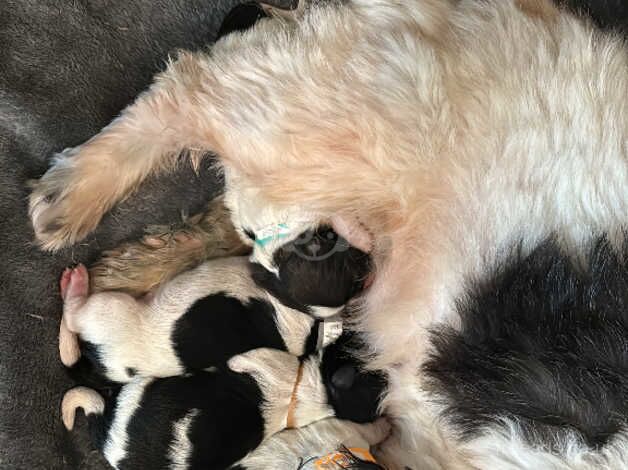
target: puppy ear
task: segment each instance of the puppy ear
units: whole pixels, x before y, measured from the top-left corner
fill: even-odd
[[[372,252],[374,240],[372,235],[356,218],[339,215],[334,215],[330,220],[332,227],[336,233],[345,239],[352,246],[366,253]]]

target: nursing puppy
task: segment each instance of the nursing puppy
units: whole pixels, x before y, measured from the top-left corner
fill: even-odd
[[[312,316],[325,317],[338,314],[346,302],[360,290],[369,269],[368,255],[352,249],[343,253],[332,253],[324,260],[305,260],[284,245],[278,268],[283,281],[279,287],[274,284],[276,279],[259,266],[251,265],[244,257],[222,258],[209,261],[192,270],[181,274],[141,300],[121,292],[101,292],[90,296],[88,273],[83,265],[64,271],[60,284],[64,307],[60,338],[60,355],[66,367],[75,364],[80,355],[76,334],[81,339],[83,351],[96,366],[99,373],[111,381],[126,382],[136,376],[165,377],[224,364],[231,356],[263,346],[286,351],[299,357],[335,341],[342,331],[341,322],[321,323]],[[319,245],[318,241],[310,239],[305,245]]]
[[[171,164],[181,148],[213,150],[226,170],[228,204],[239,232],[260,217],[256,206],[291,220],[297,212],[332,222],[334,216],[360,236],[348,242],[370,237],[377,276],[362,300],[358,324],[373,355],[371,366],[385,369],[391,382],[384,406],[395,417],[393,437],[383,449],[392,468],[526,468],[585,468],[589,461],[620,469],[628,459],[625,423],[608,432],[602,448],[591,447],[571,425],[570,408],[589,415],[585,400],[572,400],[567,410],[554,403],[530,420],[532,428],[520,429],[521,409],[495,410],[497,418],[477,426],[467,435],[452,404],[457,392],[471,392],[484,383],[481,376],[468,383],[447,384],[451,394],[434,385],[422,367],[432,352],[447,359],[432,343],[432,331],[451,326],[462,335],[475,329],[474,321],[509,318],[483,309],[467,316],[461,304],[477,295],[477,286],[494,279],[499,266],[519,262],[548,240],[556,240],[556,253],[586,272],[588,254],[599,239],[606,239],[612,254],[621,253],[628,216],[628,57],[624,40],[542,0],[351,0],[317,5],[294,23],[262,20],[246,34],[227,37],[208,53],[184,53],[118,119],[83,146],[61,153],[31,195],[31,213],[37,238],[45,249],[56,249],[81,239],[97,225],[103,213],[137,186],[147,173]],[[585,373],[585,391],[592,387],[600,397],[618,393],[612,382]],[[506,385],[522,377],[520,369],[502,369],[496,361],[484,368],[499,374]],[[272,273],[273,250],[255,246],[252,257]],[[556,440],[529,441],[537,426],[551,426]],[[538,397],[522,386],[527,393],[516,401],[533,405]],[[533,369],[523,371],[527,383],[542,384]],[[601,335],[593,337],[598,353],[609,350]],[[589,316],[597,314],[581,296],[579,305]],[[610,330],[625,339],[619,323]],[[571,349],[568,353],[584,359],[583,352]],[[614,347],[609,357],[623,358]],[[610,304],[616,314],[622,303]],[[513,309],[510,300],[499,307]],[[431,373],[447,380],[432,367]]]
[[[93,390],[80,386],[67,392],[62,403],[62,418],[67,429],[72,430],[77,408],[82,408],[86,413],[95,443],[115,469],[225,469],[253,450],[266,438],[287,427],[298,427],[334,415],[334,407],[328,401],[319,370],[320,358],[312,357],[303,361],[288,353],[269,349],[258,349],[230,358],[227,369],[208,369],[183,376],[158,379],[137,379],[123,386],[115,396],[106,400]]]
[[[231,469],[236,470],[261,470],[276,469],[307,470],[320,469],[323,461],[329,462],[333,457],[339,457],[337,451],[343,451],[347,466],[327,464],[336,469],[347,468],[358,470],[384,470],[381,466],[373,462],[369,455],[371,448],[384,440],[389,434],[390,426],[383,418],[373,423],[360,424],[349,421],[345,421],[334,418],[329,418],[311,424],[302,428],[285,430],[269,438]]]

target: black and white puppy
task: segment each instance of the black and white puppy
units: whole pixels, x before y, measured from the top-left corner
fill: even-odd
[[[224,364],[230,357],[257,348],[266,347],[287,351],[299,357],[335,340],[342,330],[339,322],[320,324],[309,313],[326,309],[338,314],[347,301],[361,289],[369,268],[368,254],[360,255],[350,250],[315,261],[301,258],[299,254],[286,248],[279,251],[281,282],[244,258],[225,258],[209,261],[190,271],[181,274],[161,287],[153,295],[140,299],[118,292],[102,292],[90,296],[88,290],[88,273],[84,266],[65,270],[61,280],[61,292],[64,299],[64,310],[60,339],[61,360],[67,367],[75,364],[80,355],[76,334],[81,339],[83,352],[97,367],[102,375],[111,381],[124,383],[136,376],[165,377]],[[317,239],[304,245],[321,244]],[[322,301],[316,305],[317,292]]]
[[[301,362],[297,357],[283,351],[261,348],[231,358],[226,368],[214,368],[181,376],[157,379],[139,378],[123,386],[116,395],[106,400],[94,390],[79,386],[67,392],[62,403],[62,418],[67,429],[73,429],[76,409],[81,408],[85,411],[96,446],[101,450],[109,463],[116,469],[224,469],[235,463],[257,447],[265,439],[288,426],[298,427],[334,415],[333,403],[329,403],[320,372],[320,359],[315,355]]]
[[[302,360],[289,353],[267,348],[256,349],[234,357],[227,362],[227,367],[213,368],[180,376],[156,379],[139,377],[123,386],[120,391],[106,400],[93,389],[78,387],[67,392],[62,403],[63,423],[69,431],[73,428],[77,408],[82,408],[87,415],[94,443],[115,469],[224,469],[242,459],[266,438],[286,428],[297,428],[330,416],[367,421],[375,420],[385,381],[377,374],[360,372],[358,362],[345,360],[344,368],[351,367],[356,371],[338,387],[338,380],[330,371],[337,365],[339,353],[344,350],[339,346],[334,350],[320,351]],[[327,450],[333,450],[337,439],[349,438],[345,433],[332,440],[333,432],[328,430],[329,440]],[[349,345],[351,335],[342,335],[338,345]]]

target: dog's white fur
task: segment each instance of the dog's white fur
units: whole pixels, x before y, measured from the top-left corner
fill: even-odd
[[[359,424],[334,418],[328,418],[299,429],[293,429],[285,430],[268,439],[238,463],[247,470],[292,469],[297,469],[302,462],[312,457],[323,456],[333,452],[343,446],[350,448],[358,448],[368,450],[385,439],[391,428],[383,418],[373,423]]]
[[[181,274],[160,287],[154,294],[146,299],[137,299],[127,294],[118,292],[100,292],[79,301],[71,297],[65,299],[63,323],[71,332],[98,347],[102,362],[106,366],[105,375],[111,380],[127,383],[130,379],[127,368],[134,368],[137,374],[147,377],[163,377],[181,375],[185,370],[175,351],[172,337],[177,321],[198,300],[213,293],[229,295],[245,303],[255,297],[271,303],[275,309],[278,330],[290,352],[296,355],[303,354],[306,341],[315,321],[308,315],[284,306],[268,293],[257,287],[251,278],[249,266],[245,256],[217,259],[206,262],[194,269]],[[74,343],[77,339],[65,336],[60,338],[61,350],[69,349],[62,342]],[[71,366],[79,358],[76,354],[65,358],[65,366]],[[224,312],[214,312],[220,316]],[[70,348],[73,352],[79,348]]]
[[[516,423],[505,420],[501,426],[486,430],[484,434],[465,444],[473,457],[470,461],[477,468],[497,468],[505,470],[593,470],[615,470],[625,468],[628,460],[628,436],[625,431],[617,435],[601,449],[593,449],[584,443],[580,437],[573,433],[569,433],[561,439],[557,447],[545,449],[541,448],[531,449],[522,437],[523,433],[521,428]]]
[[[264,413],[266,435],[275,434],[286,427],[289,403],[294,389],[296,398],[296,406],[294,412],[294,427],[301,427],[325,417],[333,416],[334,412],[332,407],[328,404],[327,395],[320,372],[320,353],[304,360],[302,376],[295,389],[295,384],[299,359],[293,355],[266,348],[261,348],[234,357],[228,361],[229,367],[236,372],[247,373],[253,376],[263,390],[266,401]]]
[[[372,367],[385,369],[392,384],[384,406],[395,419],[393,469],[403,465],[425,469],[487,467],[486,463],[509,462],[507,455],[495,452],[498,443],[511,442],[513,451],[537,455],[549,468],[555,458],[569,464],[574,458],[534,453],[514,434],[496,429],[483,441],[461,444],[440,420],[418,372],[428,350],[427,329],[439,322],[457,323],[453,302],[462,294],[465,278],[481,277],[519,242],[524,254],[547,236],[556,235],[565,248],[581,252],[598,232],[606,232],[613,243],[621,243],[621,230],[628,225],[628,58],[623,40],[552,6],[548,0],[353,0],[340,5],[315,7],[294,23],[263,21],[245,35],[230,35],[208,54],[182,53],[143,95],[106,129],[45,175],[31,196],[31,213],[38,238],[46,248],[57,248],[82,237],[96,225],[102,213],[135,187],[147,173],[174,160],[173,155],[183,148],[214,150],[227,170],[227,191],[266,201],[273,210],[354,217],[373,235],[377,278],[363,301],[359,328],[366,333],[373,355]],[[617,436],[618,461],[628,461],[626,438]],[[255,215],[238,214],[236,224]]]

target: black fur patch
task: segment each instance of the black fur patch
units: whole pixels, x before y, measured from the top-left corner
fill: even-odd
[[[244,229],[244,233],[251,241],[255,241],[256,240],[256,236],[254,232],[252,230],[248,229]]]
[[[321,367],[321,373],[327,392],[329,402],[338,418],[345,419],[360,423],[373,422],[378,416],[377,411],[382,393],[386,385],[386,379],[379,373],[362,371],[362,363],[353,353],[360,348],[360,341],[356,334],[345,332],[336,342],[328,346],[323,353]]]
[[[306,341],[304,346],[304,350],[303,354],[301,358],[302,359],[306,357],[315,353],[318,347],[319,333],[319,329],[321,325],[322,321],[320,320],[316,320],[311,328],[310,333]]]
[[[173,346],[179,358],[187,370],[197,370],[224,364],[235,355],[261,347],[283,350],[287,349],[275,323],[275,311],[272,305],[260,299],[251,299],[246,303],[222,293],[217,293],[198,300],[192,306],[174,325],[172,337]]]
[[[105,400],[105,409],[102,415],[91,414],[87,415],[87,419],[89,427],[89,431],[92,442],[101,452],[104,448],[106,441],[115,413],[115,403],[121,387],[114,388],[116,389],[98,390]]]
[[[543,244],[527,257],[514,256],[506,267],[488,279],[471,287],[468,298],[458,304],[462,323],[460,332],[446,326],[433,333],[434,354],[424,367],[435,389],[445,396],[449,405],[447,414],[466,435],[472,435],[501,416],[519,420],[531,442],[551,446],[567,431],[576,431],[589,446],[602,446],[628,422],[628,265],[625,258],[614,252],[602,237],[593,249],[586,269],[579,269],[550,241]]]
[[[313,231],[304,232],[297,239],[277,249],[273,258],[273,263],[278,269],[278,277],[258,265],[253,266],[253,278],[257,284],[264,288],[286,305],[310,313],[309,306],[340,307],[363,289],[364,281],[370,270],[371,264],[369,255],[351,246],[328,226],[322,226]]]
[[[128,441],[126,457],[120,462],[119,469],[169,469],[168,449],[173,439],[173,424],[194,409],[199,410],[188,431],[188,436],[194,447],[189,460],[190,468],[209,469],[227,468],[261,443],[264,430],[264,421],[261,413],[262,395],[258,385],[249,375],[226,372],[198,372],[189,376],[158,379],[147,387],[138,410],[129,422],[127,429]]]
[[[218,35],[218,39],[233,32],[245,31],[254,25],[258,20],[267,16],[262,8],[258,4],[252,3],[245,3],[247,4],[238,5],[229,12],[222,23]]]
[[[573,11],[587,17],[591,18],[596,25],[603,29],[613,29],[624,33],[628,33],[628,2],[624,0],[555,0],[555,3],[568,6]]]
[[[106,368],[102,359],[100,350],[98,345],[84,340],[79,340],[79,342],[81,353],[81,360],[73,367],[87,375],[97,377],[106,377]],[[91,365],[91,370],[88,371],[88,367],[84,364],[87,362]]]

